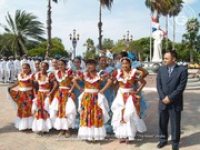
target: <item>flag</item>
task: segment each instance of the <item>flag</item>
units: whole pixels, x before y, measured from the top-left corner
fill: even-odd
[[[151,16],[151,21],[155,23],[158,23],[158,20],[152,17]]]
[[[155,32],[157,29],[159,25],[159,24],[158,20],[152,17],[151,16],[152,28],[152,32]]]
[[[160,29],[163,33],[164,36],[167,36],[168,33],[161,29]]]
[[[157,30],[159,30],[158,29],[160,25],[159,24],[158,20],[152,17],[151,16],[152,28],[152,32],[155,32]],[[161,29],[159,29],[160,30],[162,31],[164,36],[167,36],[168,33]]]

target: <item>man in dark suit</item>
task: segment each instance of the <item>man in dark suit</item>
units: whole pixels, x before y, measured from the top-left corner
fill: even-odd
[[[158,105],[159,111],[159,143],[156,148],[161,148],[168,144],[168,123],[170,119],[171,128],[172,140],[172,149],[175,150],[179,150],[180,134],[181,112],[183,109],[183,92],[186,86],[188,77],[188,72],[186,68],[185,67],[181,67],[176,64],[177,57],[177,53],[174,51],[167,51],[164,56],[164,66],[160,67],[158,72],[157,79],[157,89],[159,96],[159,107]]]

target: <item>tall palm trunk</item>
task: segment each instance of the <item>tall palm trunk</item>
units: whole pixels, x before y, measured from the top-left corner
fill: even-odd
[[[51,39],[51,22],[52,24],[51,19],[51,0],[48,0],[48,4],[47,19],[47,37],[48,35],[47,40],[47,46],[46,57],[49,57],[50,53],[50,50],[52,46]]]
[[[191,41],[191,45],[190,54],[190,63],[193,63],[194,62],[193,55],[194,46],[195,46],[193,42],[194,41]]]
[[[98,25],[99,31],[99,48],[101,51],[102,47],[102,23],[101,19],[102,13],[102,5],[100,1],[99,14],[99,21]]]
[[[176,31],[176,27],[175,16],[173,16],[173,50],[175,50],[175,45]]]

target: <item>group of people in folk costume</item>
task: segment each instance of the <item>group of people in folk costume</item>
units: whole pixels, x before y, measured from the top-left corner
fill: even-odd
[[[106,137],[107,133],[114,133],[116,137],[120,139],[121,142],[134,140],[137,132],[144,132],[147,130],[143,119],[146,116],[145,111],[149,107],[141,90],[142,90],[146,83],[144,79],[149,73],[141,67],[140,63],[129,56],[127,52],[122,51],[119,55],[119,58],[116,63],[117,68],[108,65],[108,58],[105,56],[101,56],[98,62],[93,59],[88,59],[84,65],[82,60],[78,57],[73,60],[73,62],[68,62],[64,59],[53,59],[51,69],[49,72],[49,63],[45,61],[35,61],[36,72],[32,72],[30,64],[26,62],[22,63],[22,72],[19,73],[17,77],[17,82],[12,85],[8,88],[9,95],[9,99],[13,100],[17,110],[17,118],[15,122],[15,127],[21,130],[31,129],[39,134],[46,132],[53,128],[60,131],[59,136],[70,137],[70,128],[78,128],[78,138],[85,140],[102,140]],[[69,66],[73,64],[73,69]],[[18,86],[18,90],[13,89]],[[81,65],[86,67],[84,69]]]

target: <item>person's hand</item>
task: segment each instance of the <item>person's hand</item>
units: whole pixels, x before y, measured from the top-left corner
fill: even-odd
[[[167,105],[170,104],[170,101],[167,95],[162,101],[163,103]]]
[[[69,90],[68,93],[71,94],[72,92],[72,90]]]
[[[85,90],[83,88],[79,88],[79,91],[82,92]]]
[[[138,92],[138,90],[136,90],[136,91],[132,89],[130,92],[130,94],[137,94]]]
[[[48,96],[46,97],[51,98],[52,93],[51,92],[46,95]]]
[[[114,79],[113,84],[116,84],[118,82],[115,80]]]
[[[71,96],[72,90],[69,90],[68,93],[69,96]]]
[[[103,94],[104,93],[101,89],[99,92],[99,94]]]

